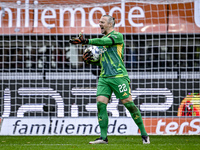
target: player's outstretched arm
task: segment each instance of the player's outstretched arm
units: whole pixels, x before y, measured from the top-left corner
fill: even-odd
[[[88,39],[84,38],[83,36],[83,32],[82,30],[79,34],[79,36],[75,38],[70,39],[69,43],[70,42],[72,44],[84,44],[82,45],[87,44],[99,46],[108,46],[112,45],[117,44],[113,38],[113,37],[100,38]]]

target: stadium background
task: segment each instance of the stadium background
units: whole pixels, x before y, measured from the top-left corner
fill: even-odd
[[[199,80],[200,76],[200,12],[200,4],[199,0],[161,1],[156,2],[152,0],[127,2],[123,1],[111,1],[103,3],[92,1],[90,5],[79,2],[70,4],[66,1],[35,1],[31,0],[11,1],[5,1],[1,0],[0,41],[1,48],[0,53],[0,63],[1,85],[0,89],[1,99],[0,107],[1,125],[1,135],[97,135],[99,131],[96,118],[97,114],[95,101],[95,95],[99,71],[98,67],[85,64],[82,60],[82,54],[86,46],[74,46],[69,44],[69,39],[76,36],[83,28],[86,37],[89,38],[101,37],[98,21],[103,13],[112,14],[116,19],[116,31],[123,33],[126,45],[124,59],[131,81],[132,96],[136,105],[139,107],[143,116],[145,125],[149,134],[200,134],[200,121],[199,117],[200,107],[200,84]],[[120,135],[139,134],[138,129],[131,122],[130,114],[126,110],[118,99],[113,95],[108,108],[110,118],[110,123],[109,134]],[[55,106],[57,110],[47,113],[42,110],[44,105]]]

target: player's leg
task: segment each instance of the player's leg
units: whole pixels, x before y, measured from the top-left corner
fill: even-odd
[[[106,97],[102,96],[98,96],[97,98],[97,102],[98,116],[98,120],[101,132],[101,136],[103,140],[106,139],[107,135],[108,123],[108,117],[107,108],[107,104],[109,99]]]
[[[142,118],[141,114],[139,110],[132,100],[131,91],[129,84],[129,80],[126,78],[115,78],[113,82],[114,85],[112,89],[114,92],[117,98],[119,98],[122,102],[126,108],[127,108],[136,124],[140,130],[144,145],[145,144],[150,143],[149,138],[145,129]],[[144,140],[144,139],[147,139],[145,143]]]
[[[110,88],[107,83],[106,83],[104,79],[100,78],[98,82],[97,91],[97,102],[98,116],[98,120],[100,128],[101,135],[100,138],[99,138],[94,141],[88,142],[91,144],[106,144],[108,143],[107,134],[108,124],[108,120],[107,105],[109,100],[112,93],[111,89]]]
[[[150,142],[150,140],[148,135],[145,129],[142,118],[141,114],[139,110],[132,100],[132,96],[130,94],[129,97],[125,99],[121,100],[124,105],[129,111],[133,119],[140,130],[143,142],[143,144],[149,144]]]
[[[98,116],[98,120],[101,134],[100,138],[98,138],[94,141],[90,141],[89,144],[107,144],[108,142],[107,136],[108,122],[107,104],[109,99],[107,97],[103,96],[98,96],[97,98],[97,102]]]

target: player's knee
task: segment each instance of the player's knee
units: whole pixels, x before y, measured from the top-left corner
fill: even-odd
[[[132,96],[130,94],[129,97],[124,99],[121,99],[121,102],[124,104],[128,102],[132,102]]]
[[[109,99],[107,97],[103,96],[98,96],[97,98],[97,102],[102,102],[100,103],[108,104]]]

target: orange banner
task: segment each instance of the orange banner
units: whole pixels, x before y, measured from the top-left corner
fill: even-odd
[[[174,118],[166,118],[162,117],[164,118],[147,118],[143,119],[147,133],[163,135],[164,134],[184,134],[200,134],[200,119],[199,117],[197,118],[183,117],[185,118],[180,117]]]
[[[200,2],[183,3],[173,4],[161,4],[139,3],[127,2],[121,1],[121,3],[105,6],[101,6],[84,8],[78,7],[79,8],[62,7],[58,8],[50,7],[54,5],[50,5],[47,7],[39,7],[41,2],[34,3],[37,1],[30,0],[29,2],[34,4],[35,7],[31,7],[26,3],[22,5],[20,1],[16,2],[16,8],[2,7],[0,9],[0,17],[1,15],[0,24],[0,34],[68,34],[77,34],[83,29],[86,34],[96,34],[100,33],[100,29],[98,24],[100,17],[104,14],[109,14],[116,18],[116,26],[115,30],[124,33],[155,33],[153,34],[162,33],[200,33],[200,18],[198,12],[200,8]],[[53,4],[56,2],[52,0],[48,0]]]

